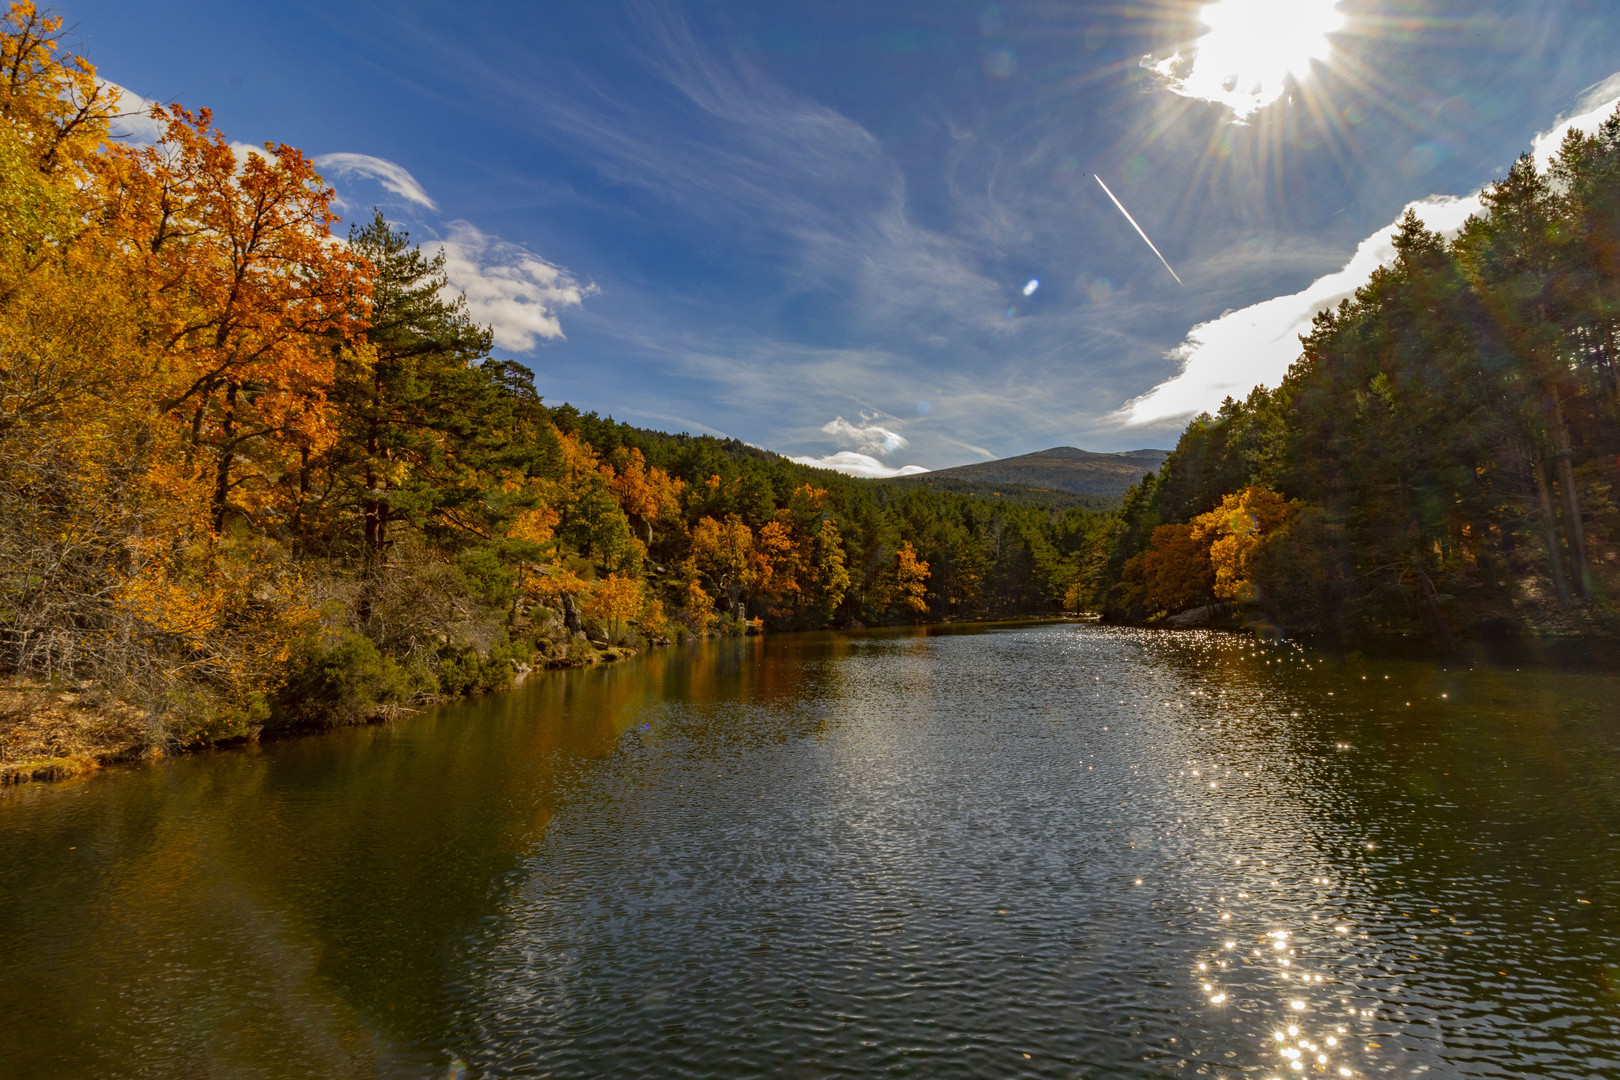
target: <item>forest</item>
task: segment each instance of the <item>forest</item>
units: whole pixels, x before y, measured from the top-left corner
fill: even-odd
[[[1334,310],[1320,312],[1285,380],[1194,420],[1163,469],[1131,490],[1113,528],[1116,539],[1094,597],[1111,621],[1225,622],[1349,643],[1392,637],[1420,638],[1448,649],[1467,639],[1613,636],[1620,571],[1620,361],[1620,117],[1618,113],[1591,136],[1573,130],[1545,170],[1528,155],[1482,193],[1483,208],[1451,239],[1432,233],[1410,211],[1398,227],[1397,258]]]
[[[302,152],[287,145],[235,149],[205,111],[153,106],[162,139],[136,146],[111,135],[118,93],[64,47],[61,19],[14,3],[0,35],[0,490],[0,772],[36,774],[107,751],[156,753],[278,729],[363,721],[424,702],[500,688],[531,667],[587,664],[695,636],[1053,612],[1082,602],[1110,516],[1093,508],[997,500],[856,481],[732,441],[650,432],[542,400],[533,370],[491,354],[492,338],[448,288],[444,266],[378,213],[342,229],[331,191]]]

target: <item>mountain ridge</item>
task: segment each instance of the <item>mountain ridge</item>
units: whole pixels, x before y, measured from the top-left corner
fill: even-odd
[[[1069,446],[1061,446],[1028,454],[885,480],[884,483],[948,489],[957,484],[1005,484],[1040,490],[1051,490],[1083,495],[1121,497],[1146,473],[1157,471],[1169,455],[1166,450],[1146,449],[1114,453],[1100,453]]]

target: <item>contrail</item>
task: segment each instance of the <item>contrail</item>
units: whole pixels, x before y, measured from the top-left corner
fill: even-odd
[[[1175,280],[1184,287],[1184,284],[1165,258],[1134,219],[1098,175],[1094,174],[1095,179],[1126,218],[1133,226],[1142,238],[1160,259]]]

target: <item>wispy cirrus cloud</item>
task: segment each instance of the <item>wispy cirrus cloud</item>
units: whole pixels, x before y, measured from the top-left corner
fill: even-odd
[[[801,98],[697,39],[685,17],[665,3],[631,0],[625,29],[630,57],[666,89],[658,111],[578,72],[489,70],[483,57],[466,58],[480,80],[491,79],[526,106],[514,119],[547,139],[565,138],[598,172],[617,183],[647,192],[658,202],[726,231],[729,244],[768,257],[784,294],[823,293],[837,296],[851,325],[887,332],[903,324],[912,337],[998,330],[1005,285],[982,272],[983,253],[956,236],[918,224],[910,208],[905,174],[874,135],[856,121],[821,104]]]
[[[361,153],[341,152],[321,155],[313,159],[315,166],[325,173],[344,178],[362,178],[376,181],[386,190],[417,206],[436,212],[439,208],[423,187],[407,169],[389,160]]]

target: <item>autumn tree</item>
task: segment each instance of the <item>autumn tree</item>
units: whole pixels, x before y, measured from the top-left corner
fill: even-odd
[[[647,604],[640,581],[628,576],[611,574],[593,587],[584,609],[585,616],[603,621],[606,625],[609,644],[619,644],[625,623],[643,613]]]
[[[929,563],[920,559],[910,543],[906,542],[901,545],[896,558],[896,592],[900,605],[913,617],[920,618],[927,615],[929,609],[928,600]]]
[[[286,522],[297,510],[280,485],[304,449],[323,450],[336,437],[325,405],[340,351],[356,338],[369,311],[370,269],[361,257],[331,237],[333,191],[323,185],[308,158],[288,145],[269,145],[239,157],[207,113],[174,106],[151,110],[165,132],[161,144],[143,149],[116,147],[109,152],[117,179],[115,228],[137,246],[143,331],[155,345],[161,412],[187,431],[189,461],[205,464],[210,474],[212,526],[219,532],[233,512],[264,523]]]
[[[145,199],[162,188],[157,152],[131,152],[109,140],[112,97],[87,63],[61,50],[61,21],[15,3],[0,28],[0,222],[0,579],[0,664],[17,671],[91,680],[98,690],[145,707],[155,741],[184,741],[211,723],[246,724],[254,714],[249,700],[275,685],[289,640],[301,632],[310,614],[296,572],[272,543],[218,536],[212,511],[216,461],[188,460],[188,427],[168,422],[167,400],[182,360],[157,328],[186,289],[179,277],[218,275],[221,267],[175,263],[164,280],[152,277],[152,233],[139,228]],[[171,191],[167,229],[200,222],[195,206]]]
[[[1297,511],[1298,503],[1290,504],[1279,495],[1260,486],[1250,486],[1242,492],[1226,496],[1219,507],[1194,519],[1190,525],[1189,540],[1199,544],[1208,544],[1207,561],[1214,570],[1213,593],[1219,599],[1249,601],[1256,599],[1251,567],[1264,545],[1288,527]]]
[[[763,582],[771,568],[767,554],[756,547],[754,534],[740,517],[734,514],[721,521],[711,517],[700,518],[692,530],[692,561],[695,569],[709,579],[717,591],[723,593],[728,603],[727,610],[736,621],[747,618],[744,597]]]
[[[681,497],[686,484],[659,468],[649,467],[641,450],[633,447],[616,450],[611,457],[612,474],[608,486],[618,500],[621,508],[632,520],[639,521],[645,533],[644,544],[649,550],[654,546],[654,526],[678,527],[682,522]]]

